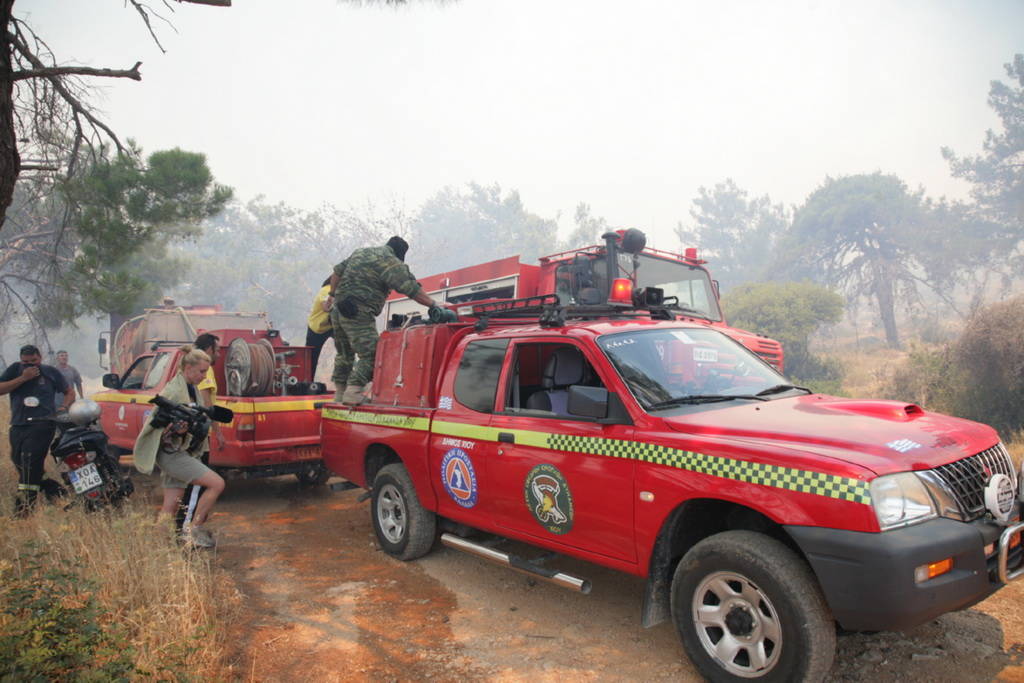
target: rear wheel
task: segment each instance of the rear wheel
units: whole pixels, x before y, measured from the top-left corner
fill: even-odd
[[[694,546],[681,560],[674,574],[671,600],[673,618],[690,659],[706,678],[716,681],[820,681],[830,672],[836,648],[835,626],[811,569],[798,555],[782,543],[762,534],[748,531],[729,531],[712,536]]]
[[[382,549],[389,554],[402,560],[411,560],[425,555],[431,548],[435,540],[437,523],[436,516],[421,505],[408,472],[403,465],[395,463],[383,467],[377,474],[373,483],[371,502],[371,513],[375,532]]]

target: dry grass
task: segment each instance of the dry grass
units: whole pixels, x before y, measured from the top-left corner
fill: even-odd
[[[884,395],[891,384],[892,377],[896,368],[905,361],[908,355],[905,351],[883,348],[871,352],[843,351],[836,356],[843,365],[842,393],[847,396],[861,398],[899,398]]]
[[[0,563],[16,578],[36,556],[53,568],[69,562],[80,576],[92,579],[96,586],[93,594],[106,622],[121,625],[135,654],[135,665],[151,678],[174,680],[207,680],[220,678],[226,628],[238,600],[231,582],[212,567],[209,555],[183,551],[174,538],[171,528],[157,523],[153,507],[139,496],[121,511],[87,513],[77,508],[66,510],[44,503],[25,520],[14,520],[7,516],[13,509],[13,496],[18,478],[10,461],[7,434],[8,406],[5,400],[0,408],[1,441],[0,452],[0,514],[7,517],[4,534],[0,538]],[[11,625],[0,621],[0,635]]]
[[[1009,452],[1015,463],[1019,468],[1024,462],[1024,428],[1008,435],[1004,439],[1004,444]]]

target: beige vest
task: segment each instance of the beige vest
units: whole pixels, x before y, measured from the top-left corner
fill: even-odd
[[[151,426],[152,410],[146,420],[136,440],[134,448],[134,464],[137,470],[145,474],[150,474],[153,470],[156,460],[157,453],[160,447],[163,429],[156,429]],[[176,403],[191,403],[184,375],[179,371],[159,394],[165,398]],[[202,394],[197,390],[197,404],[205,405]],[[183,450],[192,445],[187,443],[183,445]],[[190,448],[189,450],[202,452],[197,448]],[[191,439],[190,435],[185,438]]]

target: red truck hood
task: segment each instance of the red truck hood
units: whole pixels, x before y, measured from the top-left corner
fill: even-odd
[[[893,401],[848,399],[815,394],[753,403],[741,403],[664,418],[665,422],[671,429],[693,435],[713,437],[717,441],[745,442],[760,449],[792,449],[840,460],[867,468],[880,475],[903,471],[933,468],[977,453],[994,445],[998,439],[996,432],[986,425],[927,411],[916,405]]]

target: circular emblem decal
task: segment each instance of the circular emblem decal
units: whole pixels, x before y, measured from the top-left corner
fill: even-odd
[[[568,533],[572,528],[574,514],[572,496],[567,482],[562,474],[555,466],[548,464],[540,464],[531,469],[525,479],[524,491],[526,504],[536,520],[549,532],[560,535]]]
[[[125,407],[126,406],[122,405],[119,407],[118,414],[118,420],[124,420],[125,414]]]
[[[477,499],[477,484],[472,463],[465,451],[459,448],[452,448],[444,454],[441,464],[441,478],[445,489],[454,502],[464,508],[470,508],[476,505]]]

